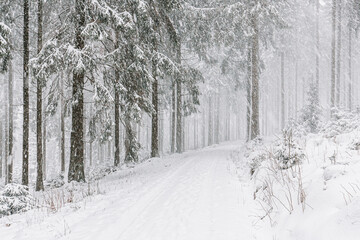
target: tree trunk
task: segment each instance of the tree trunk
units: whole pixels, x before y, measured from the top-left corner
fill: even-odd
[[[63,81],[64,83],[63,76],[63,72],[61,73],[60,82],[60,92],[61,90],[60,103],[61,108],[60,117],[60,138],[61,136],[60,143],[60,152],[61,160],[60,158],[61,169],[61,173],[64,174],[65,172],[65,105],[64,90]]]
[[[171,116],[171,153],[174,153],[175,151],[175,141],[176,123],[176,86],[175,79],[172,85],[172,99]]]
[[[46,172],[47,166],[46,167],[47,160],[47,150],[46,146],[47,140],[47,123],[46,112],[44,108],[43,115],[43,135],[42,139],[43,145],[43,150],[42,159],[43,157],[42,163],[43,175],[43,179],[46,180],[46,176],[47,170]],[[46,107],[46,103],[44,103],[45,105]]]
[[[208,114],[209,118],[208,121],[209,119],[208,135],[208,146],[211,146],[213,143],[213,122],[212,109],[213,111],[212,106],[212,98],[210,94],[209,99],[209,107],[208,111],[209,110]]]
[[[119,89],[120,78],[120,74],[118,69],[115,69],[115,87],[114,85],[115,91],[115,151],[114,162],[114,166],[119,166],[120,162],[120,95],[118,87]],[[115,48],[118,49],[119,47],[119,40],[120,42],[119,35],[119,30],[115,32],[116,37]],[[91,149],[93,147],[90,145]],[[91,144],[91,140],[90,143]]]
[[[218,144],[220,143],[219,137],[220,133],[220,93],[217,94],[216,105],[217,105],[216,110],[216,117],[215,138],[215,143]]]
[[[334,0],[332,2],[332,31],[331,56],[331,108],[334,108],[335,106],[335,89],[336,73],[336,69],[335,71],[336,65],[336,55],[335,57],[336,51],[336,16],[337,2],[338,1]]]
[[[198,130],[197,129],[197,115],[195,115],[194,118],[194,124],[193,122],[194,126],[194,133],[193,131],[194,136],[193,134],[194,140],[193,138],[194,144],[194,150],[197,149],[198,145],[197,147],[198,144],[197,143]]]
[[[158,84],[157,71],[157,67],[158,63],[155,57],[154,57],[152,61],[152,73],[153,77],[152,92],[152,102],[153,108],[152,117],[151,122],[152,120],[151,145],[151,157],[159,157],[159,125],[158,127],[159,121],[159,114],[158,93]],[[157,52],[157,48],[156,46],[154,51],[155,53]],[[155,45],[157,44],[156,42]]]
[[[29,65],[29,7],[29,0],[23,0],[23,12],[24,10],[23,22],[24,26],[23,27],[23,153],[22,174],[22,185],[28,185],[29,179]]]
[[[319,1],[321,0],[316,0],[316,83],[318,91],[319,91],[320,72],[319,61],[320,49],[320,45],[319,28],[319,10],[320,6]]]
[[[9,162],[9,132],[11,131],[8,131],[9,127],[9,117],[8,113],[9,109],[9,104],[5,104],[5,145],[5,155],[4,159],[5,167],[5,184],[11,183],[12,181],[12,169],[11,162]],[[9,71],[11,71],[12,70],[10,66]],[[10,75],[10,72],[9,73]]]
[[[340,107],[341,97],[340,99],[341,89],[341,57],[342,39],[341,41],[342,33],[342,1],[340,0],[338,0],[338,23],[337,21],[338,26],[338,30],[337,35],[338,33],[337,46],[337,58],[336,81],[336,101],[337,107]]]
[[[284,68],[284,52],[281,52],[281,129],[284,129],[285,125],[285,85]]]
[[[94,141],[92,137],[93,136],[90,136],[89,147],[89,165],[92,166],[93,164],[93,141]],[[90,107],[90,119],[94,118],[93,117],[93,107],[91,102]],[[89,127],[90,129],[90,125],[89,123]],[[116,116],[116,114],[114,115]],[[116,119],[116,117],[114,118]],[[116,122],[116,120],[114,121]],[[117,146],[119,146],[118,144]],[[116,103],[116,100],[115,101]],[[116,143],[116,140],[115,141]],[[116,152],[115,153],[116,155]]]
[[[70,160],[68,176],[68,182],[74,181],[83,182],[85,181],[84,166],[84,154],[83,131],[83,114],[84,102],[83,95],[84,81],[85,71],[79,71],[81,72],[75,71],[77,72],[73,72],[73,85],[72,94],[73,98],[72,111],[72,124],[71,141]],[[82,31],[85,25],[85,0],[76,0],[75,4],[76,18],[75,17],[76,25],[76,29],[75,48],[81,51],[84,48],[85,44],[84,40],[82,36]]]
[[[205,127],[206,125],[206,117],[205,110],[206,110],[204,106],[202,116],[202,146],[204,149],[206,142],[206,135],[205,137],[206,131]]]
[[[252,25],[254,32],[253,36],[252,37],[252,92],[252,107],[251,126],[251,139],[255,139],[260,133],[259,126],[259,37],[258,20],[256,15],[256,13],[252,16],[251,22],[252,20]]]
[[[43,162],[42,135],[43,135],[42,126],[42,79],[38,78],[37,81],[37,96],[36,117],[36,122],[37,156],[37,172],[36,187],[36,191],[40,191],[44,190],[43,179]],[[37,16],[38,26],[37,53],[41,53],[40,52],[42,48],[42,0],[38,0],[37,3],[38,3]],[[45,132],[45,127],[44,129],[44,134]]]
[[[252,85],[251,87],[252,73],[252,53],[251,44],[249,44],[248,54],[247,59],[247,80],[246,84],[247,98],[247,116],[246,114],[247,120],[247,133],[246,137],[248,142],[251,138],[251,120],[252,112],[251,114],[252,104],[251,105],[252,98],[251,93]]]
[[[353,24],[349,23],[349,73],[348,92],[348,107],[351,112],[352,109],[352,25]]]
[[[126,133],[125,140],[125,151],[126,149],[125,156],[125,162],[129,163],[130,162],[138,162],[137,147],[136,137],[136,133],[133,129],[131,122],[131,120],[127,115],[125,118],[125,129]]]
[[[6,167],[7,175],[6,173],[7,179],[7,183],[11,183],[13,179],[13,70],[12,61],[10,61],[9,64],[9,72],[8,93],[8,106],[6,110],[6,135],[5,139],[6,147],[5,153],[6,157]]]
[[[160,119],[159,124],[160,128],[159,135],[159,149],[161,155],[163,153],[164,139],[164,112],[162,109],[160,112]]]
[[[296,61],[295,64],[295,120],[297,120],[298,108],[298,60],[294,60]]]
[[[118,89],[117,90],[118,86],[119,85],[115,84],[115,151],[114,166],[119,166],[120,162],[120,95]],[[120,78],[118,70],[115,70],[116,83],[120,82]]]
[[[182,95],[182,87],[181,80],[179,79],[177,79],[176,84],[177,85],[176,90],[177,105],[176,108],[176,149],[177,153],[181,153],[182,151]]]

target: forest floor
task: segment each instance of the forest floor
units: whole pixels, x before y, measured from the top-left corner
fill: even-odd
[[[229,143],[196,151],[187,152],[181,155],[174,155],[159,159],[151,159],[131,169],[117,172],[106,177],[99,182],[97,187],[100,194],[89,196],[78,202],[69,204],[59,209],[53,207],[56,212],[44,208],[30,211],[26,213],[0,219],[0,227],[1,239],[47,239],[91,239],[152,240],[172,239],[197,240],[205,239],[212,240],[253,239],[253,221],[248,205],[251,201],[252,195],[247,193],[249,183],[239,180],[239,168],[236,167],[232,158],[232,153],[240,148],[241,143]]]

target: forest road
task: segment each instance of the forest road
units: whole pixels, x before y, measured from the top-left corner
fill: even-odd
[[[55,239],[72,240],[241,240],[253,239],[254,229],[249,204],[253,202],[251,194],[248,190],[250,185],[245,176],[247,168],[236,167],[233,159],[240,156],[239,150],[242,144],[238,142],[224,144],[182,154],[176,154],[162,158],[151,159],[132,168],[121,170],[104,178],[98,183],[102,193],[88,197],[81,201],[69,205],[51,215],[41,211],[31,211],[22,216],[4,220],[13,222],[10,228],[4,227],[0,229],[1,239],[42,240],[51,240]]]
[[[82,239],[101,240],[105,239],[134,240],[228,240],[251,239],[251,231],[252,225],[244,205],[242,195],[242,186],[237,174],[237,170],[230,156],[240,145],[223,145],[182,155],[178,155],[174,161],[174,166],[163,172],[162,171],[152,180],[153,184],[146,183],[139,189],[132,190],[141,192],[138,199],[134,198],[118,202],[123,205],[120,209],[115,202],[112,206],[108,206],[94,217],[100,220],[95,223],[90,216],[81,223],[82,229],[72,228],[71,233],[66,239]],[[102,219],[106,219],[105,224],[101,224]],[[126,196],[118,195],[119,199]]]

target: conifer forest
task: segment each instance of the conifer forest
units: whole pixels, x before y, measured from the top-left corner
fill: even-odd
[[[52,239],[97,240],[235,240],[239,239],[286,240],[357,240],[360,236],[360,0],[0,0],[0,240]]]

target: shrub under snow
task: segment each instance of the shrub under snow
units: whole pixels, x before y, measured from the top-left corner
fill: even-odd
[[[27,211],[34,207],[33,200],[32,196],[30,195],[28,187],[23,185],[17,184],[12,183],[5,186],[5,187],[0,193],[0,217],[1,217],[13,214]]]
[[[333,110],[332,108],[332,117],[331,121],[330,121],[322,127],[321,132],[322,133],[323,133],[325,137],[331,138],[337,136],[341,134],[348,133],[360,127],[359,121],[360,123],[360,118],[359,113],[356,113],[342,110],[334,108]]]

